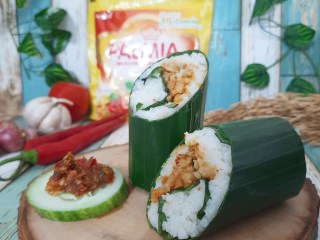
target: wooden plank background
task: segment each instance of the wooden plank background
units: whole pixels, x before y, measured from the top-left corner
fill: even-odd
[[[208,57],[209,61],[209,79],[206,106],[206,111],[207,111],[217,108],[228,108],[230,104],[239,101],[240,96],[240,86],[239,82],[240,76],[240,43],[241,3],[241,1],[234,1],[228,5],[228,11],[223,11],[226,7],[226,1],[222,0],[216,0],[213,15],[212,30]]]
[[[294,0],[293,4],[289,1],[285,2],[283,6],[284,10],[282,16],[282,24],[285,25],[302,22],[304,24],[311,27],[316,30],[316,34],[313,41],[314,44],[307,50],[308,54],[314,59],[314,61],[320,70],[320,13],[319,15],[320,8],[320,0],[310,0],[302,1]],[[319,85],[317,81],[313,70],[310,64],[307,60],[303,54],[299,54],[297,53],[295,57],[297,69],[297,73],[302,75],[302,77],[310,81],[319,89]],[[281,81],[280,90],[284,91],[293,77],[292,58],[292,51],[288,56],[281,64]],[[287,47],[283,43],[282,48],[282,52],[286,51]]]
[[[20,67],[22,83],[22,101],[21,105],[23,105],[27,102],[34,98],[47,95],[49,88],[45,82],[42,72],[45,66],[53,62],[53,58],[51,57],[49,53],[43,46],[39,37],[35,37],[34,39],[38,47],[42,54],[42,58],[37,58],[35,57],[29,58],[22,54],[20,58]],[[51,4],[50,0],[32,0],[28,1],[25,7],[17,10],[17,16],[18,24],[17,28],[19,32],[19,37],[21,41],[26,33],[31,31],[31,32],[36,34],[41,33],[41,30],[37,28],[33,20],[35,14],[44,8]]]
[[[286,50],[286,46],[278,39],[262,31],[258,24],[254,23],[248,26],[255,0],[249,0],[236,1],[230,0],[216,0],[215,4],[211,38],[208,57],[210,62],[209,81],[206,109],[208,111],[218,108],[228,108],[231,104],[242,100],[246,101],[257,96],[264,96],[271,97],[280,91],[284,91],[293,76],[292,69],[292,59],[291,54],[279,64],[268,70],[270,75],[270,83],[268,87],[262,90],[255,90],[240,82],[240,75],[248,64],[255,62],[259,62],[267,66],[276,61]],[[18,29],[21,35],[35,26],[26,23],[32,19],[34,13],[47,6],[56,6],[67,10],[68,16],[61,27],[72,32],[72,38],[66,49],[56,57],[56,61],[71,72],[88,87],[89,81],[89,75],[87,53],[87,1],[79,1],[71,2],[59,0],[29,0],[25,8],[17,11],[18,23]],[[20,66],[15,48],[6,28],[5,21],[2,21],[0,42],[3,47],[0,54],[0,73],[1,81],[0,87],[1,95],[0,106],[6,106],[0,108],[0,114],[4,115],[8,108],[3,93],[12,95],[12,83],[15,87],[15,100],[23,105],[31,99],[38,96],[47,94],[48,88],[42,76],[32,73],[30,79],[26,75],[25,70]],[[287,0],[266,16],[281,24],[286,25],[301,22],[312,27],[319,33],[319,13],[320,4],[319,0]],[[314,72],[307,60],[302,54],[296,54],[297,72],[302,74],[317,85]],[[314,44],[308,51],[318,66],[320,62],[320,44]],[[46,53],[44,60],[33,59],[25,62],[25,66],[41,66],[41,62],[47,63],[53,60]],[[281,29],[270,24],[266,29],[275,35],[281,37]],[[1,10],[2,18],[5,19],[6,0],[2,0]],[[19,112],[18,104],[10,104],[10,111]],[[316,34],[314,43],[319,43],[319,34]],[[14,13],[14,0],[10,0],[12,9]],[[7,61],[8,55],[13,56]],[[12,17],[14,23],[14,15]]]

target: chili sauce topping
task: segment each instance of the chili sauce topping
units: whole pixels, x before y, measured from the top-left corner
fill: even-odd
[[[76,159],[73,154],[69,152],[64,158],[55,165],[53,174],[50,178],[46,186],[46,190],[49,194],[53,195],[57,195],[61,193],[68,193],[73,195],[77,197],[80,197],[88,193],[93,192],[100,187],[113,182],[114,178],[114,172],[112,168],[108,166],[98,163],[95,158],[91,157],[88,159],[83,157]]]

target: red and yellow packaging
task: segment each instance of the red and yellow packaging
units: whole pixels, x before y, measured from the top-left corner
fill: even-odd
[[[91,113],[91,119],[97,120],[127,109],[129,96],[134,81],[151,63],[168,56],[175,52],[184,51],[190,49],[200,49],[207,54],[210,37],[213,5],[213,0],[125,0],[121,1],[111,0],[96,0],[89,3],[88,26],[88,40],[90,75]]]

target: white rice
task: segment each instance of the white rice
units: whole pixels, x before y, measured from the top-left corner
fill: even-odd
[[[141,118],[146,119],[151,121],[156,120],[162,119],[172,115],[176,112],[187,103],[190,98],[196,93],[202,84],[207,74],[207,63],[204,55],[200,53],[193,53],[189,55],[188,53],[181,55],[166,59],[163,59],[155,63],[148,68],[136,81],[130,96],[130,106],[133,112],[133,114]],[[154,69],[162,64],[169,64],[172,63],[181,65],[188,64],[188,67],[193,69],[195,76],[195,80],[188,85],[187,89],[188,91],[183,95],[182,100],[176,107],[172,108],[170,104],[156,107],[152,108],[148,111],[141,109],[137,111],[136,107],[138,104],[142,104],[142,108],[149,106],[154,103],[163,100],[167,94],[163,88],[163,85],[161,84],[162,78],[161,80],[160,75],[158,80],[149,81],[149,84],[145,84],[142,80],[148,76],[152,71]],[[176,75],[182,74],[184,70],[182,70]]]
[[[162,210],[166,216],[166,220],[162,225],[163,230],[169,233],[170,235],[179,239],[184,239],[197,236],[206,229],[209,224],[216,215],[228,189],[230,180],[230,175],[232,170],[231,149],[229,145],[223,143],[216,137],[214,129],[206,127],[189,134],[185,133],[185,141],[186,145],[198,143],[200,151],[204,152],[204,160],[212,166],[214,166],[219,170],[214,179],[209,181],[209,189],[211,197],[208,201],[205,210],[205,215],[201,220],[197,218],[197,214],[203,205],[205,193],[204,180],[201,180],[199,185],[188,192],[178,192],[161,196],[165,201]],[[159,178],[157,179],[155,188],[161,187],[161,181],[160,176],[167,176],[171,174],[177,154],[187,152],[187,146],[183,145],[176,148],[172,153],[161,170]],[[150,222],[154,228],[158,229],[158,203],[151,203],[147,211],[147,215]]]

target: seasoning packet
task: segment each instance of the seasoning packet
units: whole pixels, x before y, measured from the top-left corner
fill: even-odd
[[[135,79],[151,64],[174,53],[192,49],[199,49],[207,54],[210,37],[213,6],[213,0],[115,0],[97,0],[89,2],[88,17],[88,49],[90,73],[91,114],[90,119],[96,120],[110,116],[120,111],[126,111],[128,107],[129,95]]]

